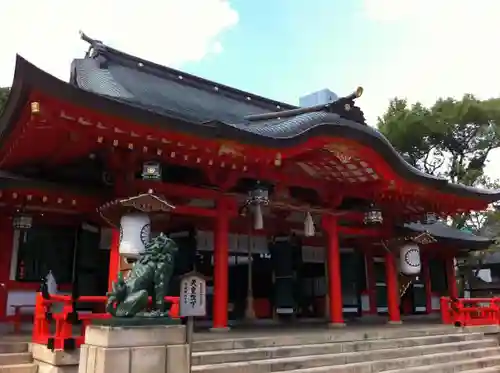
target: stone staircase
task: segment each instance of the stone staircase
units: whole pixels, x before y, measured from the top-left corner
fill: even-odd
[[[32,355],[29,351],[29,343],[17,341],[0,341],[0,373],[37,373],[38,367],[33,361]]]
[[[195,342],[193,346],[192,371],[196,373],[262,373],[266,372],[311,373],[372,373],[376,372],[405,373],[421,372],[444,373],[458,372],[471,373],[485,373],[500,372],[500,348],[498,344],[497,336],[487,336],[481,331],[469,331],[448,327],[435,327],[427,328],[422,326],[418,329],[411,329],[386,327],[366,332],[361,329],[357,331],[342,330],[312,334],[301,333],[290,336],[279,332],[273,337],[247,338],[210,340]]]

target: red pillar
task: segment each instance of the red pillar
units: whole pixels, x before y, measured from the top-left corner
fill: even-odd
[[[457,286],[455,270],[454,257],[448,257],[444,260],[446,261],[446,271],[448,287],[449,296],[453,298],[458,298],[458,290]]]
[[[401,323],[401,320],[399,306],[399,298],[398,275],[396,267],[395,258],[392,252],[386,251],[385,259],[386,269],[386,276],[387,298],[388,313],[389,319],[389,323],[396,324]]]
[[[216,221],[214,233],[214,288],[213,311],[213,330],[227,330],[228,318],[228,256],[229,248],[228,242],[229,220],[229,215],[227,209],[227,204],[225,200],[218,200]]]
[[[424,284],[426,297],[426,313],[428,314],[432,313],[432,294],[431,281],[430,274],[429,259],[428,255],[424,254],[422,254],[422,279]]]
[[[333,217],[328,215],[323,217],[323,227],[327,235],[327,257],[328,279],[329,303],[329,312],[330,324],[333,326],[344,326],[343,315],[343,307],[342,296],[341,277],[340,254],[337,220]]]
[[[119,269],[120,263],[119,246],[120,242],[120,232],[118,228],[113,228],[112,233],[110,251],[109,269],[108,276],[108,290],[111,290],[112,283],[116,280]]]

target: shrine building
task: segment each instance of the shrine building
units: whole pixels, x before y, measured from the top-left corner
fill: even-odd
[[[500,197],[500,192],[458,185],[421,172],[409,165],[376,129],[367,125],[356,100],[362,93],[362,89],[327,104],[299,107],[268,99],[131,56],[83,35],[90,46],[84,57],[72,61],[70,82],[59,80],[18,56],[11,91],[0,121],[0,321],[7,321],[12,314],[12,305],[33,304],[42,279],[51,270],[61,291],[81,295],[104,295],[118,271],[127,271],[151,234],[165,231],[179,246],[169,293],[179,295],[179,276],[196,269],[207,277],[208,318],[214,328],[223,329],[240,320],[322,318],[335,325],[371,314],[384,314],[391,323],[400,323],[401,315],[439,312],[439,296],[458,296],[454,259],[470,251],[490,246],[491,240],[451,228],[443,223],[448,217],[484,209]],[[160,214],[128,213],[110,218],[108,212],[117,200],[151,195],[171,206]]]

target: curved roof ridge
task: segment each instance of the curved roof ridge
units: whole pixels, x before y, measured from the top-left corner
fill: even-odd
[[[6,134],[12,129],[26,104],[31,91],[37,90],[61,100],[70,100],[102,113],[128,119],[148,126],[194,134],[199,137],[235,140],[245,144],[258,144],[264,147],[288,148],[307,142],[310,138],[326,136],[356,141],[365,146],[369,146],[383,157],[388,164],[398,175],[407,180],[424,183],[428,186],[444,192],[456,193],[465,197],[480,198],[483,202],[490,203],[500,199],[500,190],[491,190],[450,183],[448,180],[423,173],[406,162],[385,137],[373,128],[360,125],[337,114],[322,111],[302,114],[290,118],[272,119],[259,126],[248,126],[245,122],[232,124],[222,121],[194,122],[188,118],[172,118],[172,113],[153,109],[138,103],[115,97],[101,95],[62,81],[35,66],[18,55],[17,57],[14,81],[4,113],[0,117],[0,142],[5,139]]]
[[[217,87],[217,92],[229,94],[231,98],[246,101],[250,98],[252,103],[274,112],[278,112],[282,110],[289,110],[299,108],[297,106],[264,97],[259,95],[222,84],[203,78],[169,67],[132,55],[109,46],[98,40],[92,39],[81,32],[82,39],[90,44],[90,48],[86,55],[86,58],[99,58],[99,56],[110,59],[116,62],[143,72],[147,72],[169,80],[178,80],[182,79],[183,84],[194,84],[199,88],[204,89],[210,92],[214,92],[214,88]]]
[[[474,242],[480,242],[488,244],[495,241],[487,237],[466,232],[458,229],[446,224],[442,221],[438,221],[432,224],[428,224],[417,222],[408,223],[404,224],[404,228],[409,229],[416,232],[426,232],[437,238],[452,239]]]

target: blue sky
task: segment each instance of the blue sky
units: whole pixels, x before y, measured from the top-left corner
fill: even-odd
[[[291,103],[297,103],[301,95],[324,88],[329,88],[338,94],[350,94],[359,84],[365,88],[365,96],[360,102],[366,112],[370,124],[374,124],[378,115],[382,114],[390,98],[396,96],[407,97],[412,101],[420,100],[430,104],[440,96],[461,96],[467,91],[485,97],[498,95],[498,88],[490,83],[499,80],[496,74],[473,71],[476,67],[482,69],[477,61],[472,61],[463,47],[471,42],[475,45],[466,47],[473,53],[486,56],[492,52],[484,49],[490,39],[500,36],[500,28],[492,24],[488,12],[498,13],[498,1],[440,0],[440,7],[429,1],[412,2],[405,0],[316,0],[312,1],[296,0],[253,1],[235,0],[229,2],[239,15],[239,22],[218,37],[224,50],[218,54],[209,54],[199,61],[183,63],[182,68],[189,72],[255,93]],[[463,45],[457,43],[461,38]],[[492,58],[497,59],[495,51]]]
[[[220,39],[224,52],[210,55],[200,61],[182,65],[186,71],[258,94],[296,104],[299,96],[325,87],[330,88],[338,93],[349,93],[362,83],[355,73],[364,63],[370,43],[364,32],[360,32],[356,25],[361,23],[359,8],[360,1],[346,1],[316,0],[313,7],[309,1],[289,0],[268,1],[266,6],[260,1],[235,0],[231,2],[240,17],[237,25],[223,34]]]

